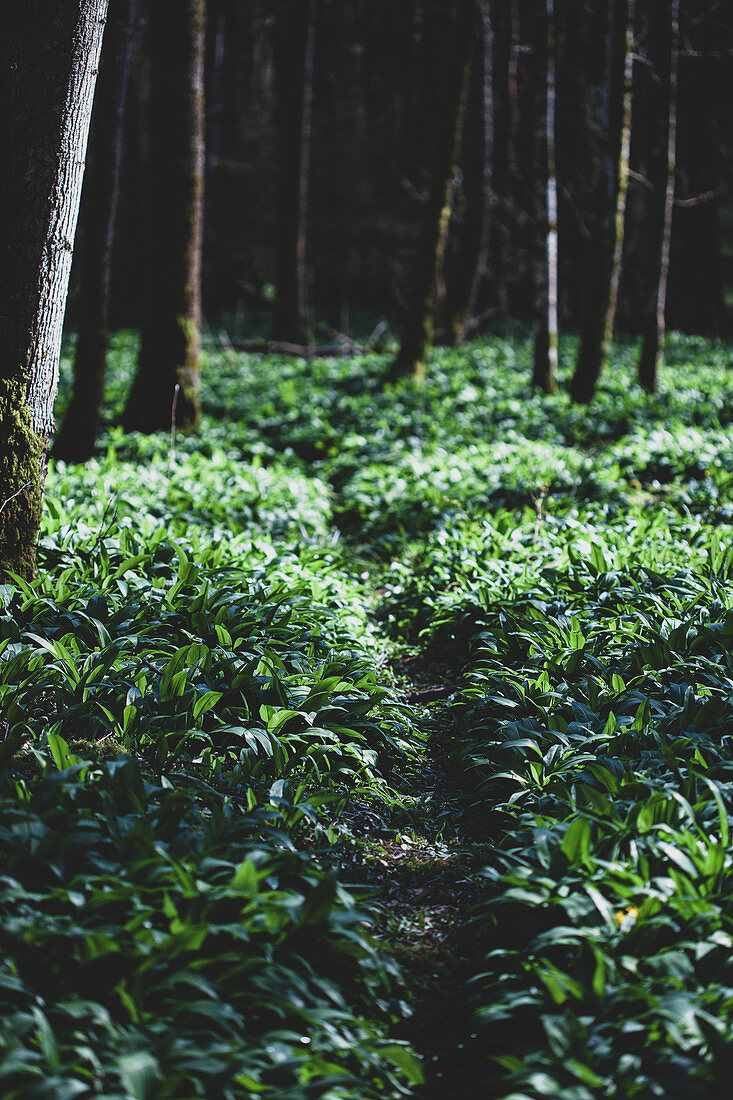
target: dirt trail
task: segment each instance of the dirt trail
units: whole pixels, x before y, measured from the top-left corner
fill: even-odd
[[[482,951],[468,924],[472,907],[486,888],[479,872],[485,864],[489,845],[487,829],[479,825],[469,807],[469,795],[452,763],[451,740],[447,710],[442,702],[420,707],[416,713],[421,729],[428,735],[425,750],[403,778],[398,789],[404,801],[404,817],[397,829],[366,841],[364,868],[378,890],[382,918],[379,935],[401,968],[406,986],[405,1001],[411,1011],[402,1024],[401,1035],[409,1040],[422,1061],[427,1082],[413,1091],[416,1100],[486,1100],[491,1069],[486,1053],[486,1039],[475,1025],[470,980],[481,968]]]

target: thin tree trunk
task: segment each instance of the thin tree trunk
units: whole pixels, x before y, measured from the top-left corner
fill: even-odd
[[[411,374],[418,382],[424,377],[425,360],[433,341],[433,319],[437,275],[442,263],[452,203],[454,177],[460,144],[475,33],[480,11],[480,0],[459,0],[452,57],[445,85],[444,114],[439,123],[438,144],[430,192],[426,205],[422,232],[417,252],[406,321],[400,350],[388,374],[388,382]]]
[[[498,170],[499,213],[495,238],[495,268],[497,279],[497,293],[499,312],[504,318],[511,314],[516,280],[515,239],[520,219],[516,193],[522,188],[519,183],[518,156],[519,124],[521,115],[519,85],[519,57],[521,45],[521,21],[519,0],[504,0],[504,17],[508,22],[506,89],[504,105],[505,121],[505,140],[497,146]]]
[[[601,156],[590,235],[587,242],[586,289],[582,321],[580,346],[570,390],[572,399],[585,404],[591,400],[608,355],[606,329],[616,238],[616,220],[623,109],[623,76],[625,69],[627,14],[629,0],[607,0],[607,11],[602,50],[609,62],[602,87],[596,121],[599,149]]]
[[[37,538],[41,520],[48,439],[54,429],[53,406],[57,388],[62,329],[85,160],[90,117],[108,0],[83,0],[79,3],[58,5],[46,0],[26,0],[3,11],[3,31],[0,37],[0,145],[4,155],[2,200],[0,204],[0,533],[0,576],[11,571],[29,579],[35,571]]]
[[[669,65],[666,167],[666,181],[664,189],[664,204],[655,263],[655,307],[645,326],[639,363],[639,382],[648,393],[656,392],[659,368],[662,362],[665,331],[665,317],[675,185],[677,129],[677,83],[679,40],[679,0],[671,0],[671,35]],[[659,194],[662,190],[660,180]]]
[[[491,239],[493,186],[494,134],[493,60],[494,54],[494,39],[489,0],[482,0],[481,24],[483,55],[482,108],[483,130],[482,211],[481,234],[476,265],[459,342],[466,338],[469,324],[476,314],[482,288],[489,271],[489,259]]]
[[[137,2],[133,0],[118,0],[112,8],[105,34],[90,134],[88,163],[82,192],[81,217],[83,232],[80,244],[81,271],[73,391],[61,428],[54,442],[54,456],[73,462],[83,462],[92,456],[101,421],[108,338],[109,301],[115,218],[118,204],[124,115]]]
[[[276,261],[276,299],[270,339],[305,345],[309,339],[306,304],[307,298],[307,277],[306,256],[315,37],[315,0],[282,0],[276,23],[276,54],[277,106],[280,147],[279,161],[277,254]]]
[[[626,48],[624,68],[624,80],[621,143],[618,174],[618,188],[615,218],[615,241],[609,297],[604,336],[606,346],[610,345],[615,325],[623,258],[626,205],[628,189],[633,97],[634,40],[634,20],[635,0],[628,0],[628,8],[626,18]]]
[[[204,162],[204,82],[205,0],[153,0],[150,6],[149,27],[151,65],[150,111],[149,200],[144,278],[146,289],[137,372],[123,416],[124,429],[152,432],[168,427],[177,385],[176,424],[182,430],[193,430],[199,418],[201,289],[201,262]]]
[[[534,352],[533,385],[546,393],[554,393],[557,388],[558,350],[558,253],[557,186],[555,140],[556,74],[555,41],[555,13],[554,0],[546,0],[545,27],[546,56],[545,135],[546,179],[544,215],[546,219],[544,252],[540,293],[538,297],[541,308],[536,327]]]
[[[507,78],[508,112],[507,147],[508,175],[510,186],[517,174],[518,166],[518,130],[520,118],[519,87],[519,57],[521,42],[521,24],[519,4],[519,0],[509,0],[510,39]]]
[[[300,294],[303,305],[303,315],[306,321],[306,339],[309,335],[307,319],[308,305],[307,232],[311,160],[316,26],[316,0],[309,0],[304,64],[300,170],[298,181],[298,204],[299,226],[296,245],[296,268],[301,289]]]
[[[479,34],[482,47],[478,99],[480,142],[480,160],[476,180],[468,178],[468,167],[464,164],[464,184],[466,195],[466,211],[456,258],[447,281],[445,308],[446,321],[445,342],[450,346],[457,346],[465,340],[469,318],[473,316],[481,282],[486,275],[491,219],[491,201],[493,134],[493,97],[492,82],[493,36],[487,0],[483,0]],[[464,139],[464,151],[469,140],[467,135]]]
[[[340,17],[334,28],[334,44],[332,48],[338,61],[334,68],[332,109],[335,122],[333,129],[334,148],[339,151],[338,164],[330,173],[333,188],[332,207],[329,219],[330,261],[321,277],[327,287],[331,324],[342,332],[349,333],[354,281],[359,279],[366,240],[372,232],[369,201],[370,178],[362,169],[367,151],[369,131],[365,90],[368,79],[365,70],[365,56],[360,44],[359,6],[348,0],[340,6]]]

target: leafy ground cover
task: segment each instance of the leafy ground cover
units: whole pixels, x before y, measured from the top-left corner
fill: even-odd
[[[5,858],[0,879],[0,1078],[4,1097],[354,1097],[378,1096],[702,1096],[716,1094],[730,1064],[733,764],[732,395],[727,383],[730,349],[671,336],[662,392],[648,399],[632,383],[633,346],[619,345],[603,389],[590,410],[526,392],[531,347],[520,338],[479,341],[458,352],[438,351],[425,387],[381,388],[385,356],[310,361],[208,350],[202,431],[190,438],[123,436],[115,426],[134,362],[135,339],[116,337],[98,458],[81,468],[51,464],[39,580],[0,588],[0,828]]]

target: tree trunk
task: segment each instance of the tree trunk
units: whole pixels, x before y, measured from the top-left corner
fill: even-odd
[[[521,25],[519,0],[509,0],[509,13],[510,35],[507,77],[508,121],[507,134],[507,148],[508,176],[510,184],[518,174],[518,134],[520,118],[519,71],[519,57],[521,45]]]
[[[615,218],[615,240],[609,297],[604,336],[606,346],[610,345],[614,330],[622,268],[625,233],[625,219],[628,188],[633,95],[634,43],[634,18],[635,0],[628,0],[628,8],[626,18],[626,51],[625,55],[621,142],[618,173],[618,187]]]
[[[491,203],[493,156],[493,93],[492,82],[493,60],[493,33],[487,0],[483,0],[480,31],[482,49],[479,79],[479,140],[480,162],[477,181],[465,180],[466,200],[466,213],[457,255],[452,274],[447,283],[446,298],[446,344],[457,347],[466,338],[469,322],[474,313],[483,281],[487,273],[491,223]]]
[[[0,575],[13,572],[27,578],[34,574],[45,479],[47,442],[54,429],[53,406],[57,388],[62,329],[96,77],[108,0],[87,0],[59,5],[48,0],[25,0],[4,10],[0,50],[0,145],[4,153],[4,191],[0,205],[0,423]]]
[[[505,318],[511,314],[516,280],[517,232],[521,216],[518,194],[522,187],[518,165],[518,152],[521,110],[519,62],[521,48],[522,24],[519,0],[506,0],[495,7],[495,24],[498,41],[496,53],[497,70],[500,75],[497,84],[497,102],[495,106],[497,129],[496,156],[494,167],[496,208],[493,264],[499,315]]]
[[[657,187],[657,194],[663,198],[663,208],[658,222],[660,229],[656,235],[656,253],[654,259],[654,306],[645,324],[639,363],[639,382],[648,393],[654,393],[657,387],[658,371],[662,361],[665,330],[665,316],[675,185],[677,126],[677,76],[679,41],[679,0],[671,0],[671,34],[668,77],[666,168],[664,189],[660,178]]]
[[[315,36],[315,0],[281,0],[276,23],[276,47],[275,52],[278,124],[280,145],[279,161],[277,251],[276,262],[276,299],[270,339],[304,345],[310,340],[306,318],[307,280],[306,255]]]
[[[101,421],[108,338],[108,324],[111,266],[115,219],[118,202],[124,115],[137,0],[119,0],[112,7],[106,29],[91,126],[87,169],[85,175],[80,215],[82,230],[79,248],[81,268],[73,391],[61,428],[54,442],[54,456],[73,462],[83,462],[92,456]]]
[[[544,217],[540,222],[545,224],[543,261],[539,266],[541,274],[537,304],[540,308],[536,326],[534,350],[533,385],[546,393],[554,393],[557,388],[558,352],[558,243],[557,184],[555,142],[556,69],[555,50],[555,15],[554,0],[546,0],[545,29],[546,64],[545,121],[545,160]]]
[[[174,395],[179,387],[176,405],[176,426],[182,430],[194,430],[199,416],[201,291],[201,256],[203,211],[204,151],[204,93],[203,72],[205,29],[205,0],[153,0],[149,9],[149,42],[151,65],[150,108],[150,149],[147,168],[149,187],[144,278],[146,287],[137,372],[122,418],[126,431],[154,432],[170,426]]]
[[[436,281],[443,257],[452,201],[453,184],[460,143],[476,28],[480,13],[480,0],[459,0],[453,50],[444,90],[444,112],[439,124],[438,143],[429,197],[426,204],[422,233],[417,252],[406,321],[400,350],[388,374],[388,382],[411,374],[418,382],[424,377],[425,359],[432,344]]]
[[[585,298],[581,328],[580,346],[570,390],[572,399],[585,404],[591,400],[608,355],[606,330],[616,238],[616,216],[621,145],[628,0],[606,0],[607,10],[600,55],[608,58],[607,72],[601,88],[595,126],[600,157],[592,221],[587,245]]]
[[[471,323],[477,312],[482,289],[489,272],[489,263],[492,223],[494,159],[494,116],[495,112],[493,86],[494,56],[494,39],[489,0],[484,0],[482,5],[481,22],[483,57],[482,105],[483,135],[482,213],[481,236],[477,261],[468,300],[461,340],[466,339]]]

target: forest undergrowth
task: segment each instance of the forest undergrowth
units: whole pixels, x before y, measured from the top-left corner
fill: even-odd
[[[660,395],[648,398],[633,384],[633,344],[615,346],[612,368],[592,408],[528,393],[530,343],[498,337],[436,354],[425,386],[382,387],[386,356],[311,361],[208,351],[201,430],[193,437],[124,435],[115,425],[134,360],[134,338],[116,337],[100,454],[83,467],[51,464],[38,579],[0,587],[0,834],[5,857],[0,875],[0,1091],[4,1097],[234,1098],[487,1097],[700,1097],[717,1095],[731,1062],[733,813],[732,399],[729,348],[672,335]]]

